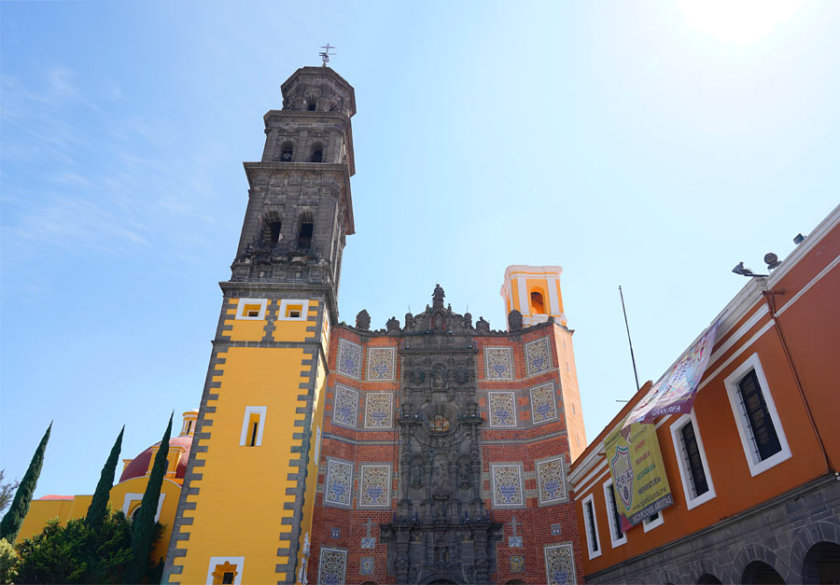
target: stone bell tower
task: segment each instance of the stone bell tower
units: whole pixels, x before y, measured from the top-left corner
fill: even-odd
[[[355,172],[350,118],[355,114],[354,88],[327,66],[299,68],[282,86],[283,110],[271,110],[264,115],[266,140],[261,162],[244,163],[249,184],[248,203],[230,280],[222,283],[223,301],[201,404],[195,436],[164,574],[164,583],[291,583],[306,572],[317,472],[315,429],[321,424],[330,329],[337,319],[337,298],[342,253],[346,236],[354,233],[350,178]]]

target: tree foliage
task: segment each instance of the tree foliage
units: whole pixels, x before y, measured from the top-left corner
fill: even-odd
[[[86,517],[86,521],[91,528],[97,528],[106,516],[110,494],[110,491],[114,481],[116,468],[118,462],[124,430],[124,426],[118,436],[102,469],[100,478],[88,509]]]
[[[155,519],[162,482],[166,472],[172,423],[172,414],[157,451],[147,486],[140,507],[133,520],[132,549],[135,559],[128,573],[126,583],[139,583],[146,569],[147,562],[155,537]]]
[[[19,485],[18,481],[3,483],[5,470],[0,470],[0,512],[6,509],[11,501],[14,494]]]
[[[25,517],[28,512],[43,462],[45,449],[50,435],[52,423],[50,423],[37,448],[28,468],[21,481],[9,510],[0,522],[0,538],[5,538],[10,544],[15,542]]]
[[[0,585],[6,585],[14,582],[17,572],[17,568],[18,558],[13,546],[6,539],[0,539]]]
[[[107,512],[96,529],[92,528],[82,519],[75,519],[62,526],[56,520],[50,521],[40,534],[32,538],[28,538],[18,545],[19,562],[16,583],[121,583],[133,556],[131,549],[131,527],[122,512],[113,513]]]

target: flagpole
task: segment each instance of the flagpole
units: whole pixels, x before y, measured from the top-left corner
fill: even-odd
[[[628,337],[628,341],[630,349],[631,357],[636,385],[638,391],[640,388],[637,371],[632,342],[630,335],[629,326],[627,318],[625,304],[621,285],[619,285],[619,289],[621,300],[623,313]]]

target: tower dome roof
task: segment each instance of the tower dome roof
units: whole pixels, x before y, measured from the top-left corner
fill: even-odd
[[[168,463],[166,477],[182,484],[186,470],[198,415],[198,409],[192,409],[183,413],[182,429],[179,435],[170,439],[169,446]],[[119,480],[121,482],[137,477],[143,477],[150,474],[154,456],[160,445],[159,441],[142,452],[133,459],[125,461],[125,466]]]
[[[170,447],[168,472],[173,469],[172,461],[174,456],[179,458],[174,467],[175,474],[167,473],[168,478],[178,480],[178,483],[182,483],[186,470],[193,436],[182,435],[170,439],[169,443]],[[125,466],[118,482],[122,482],[132,478],[145,476],[149,474],[153,459],[161,442],[157,442],[139,454]]]

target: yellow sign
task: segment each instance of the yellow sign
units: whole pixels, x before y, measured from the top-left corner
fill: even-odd
[[[634,423],[624,428],[620,426],[605,439],[606,455],[613,481],[616,506],[621,517],[623,530],[642,521],[673,503],[669,485],[667,480],[654,424]]]

